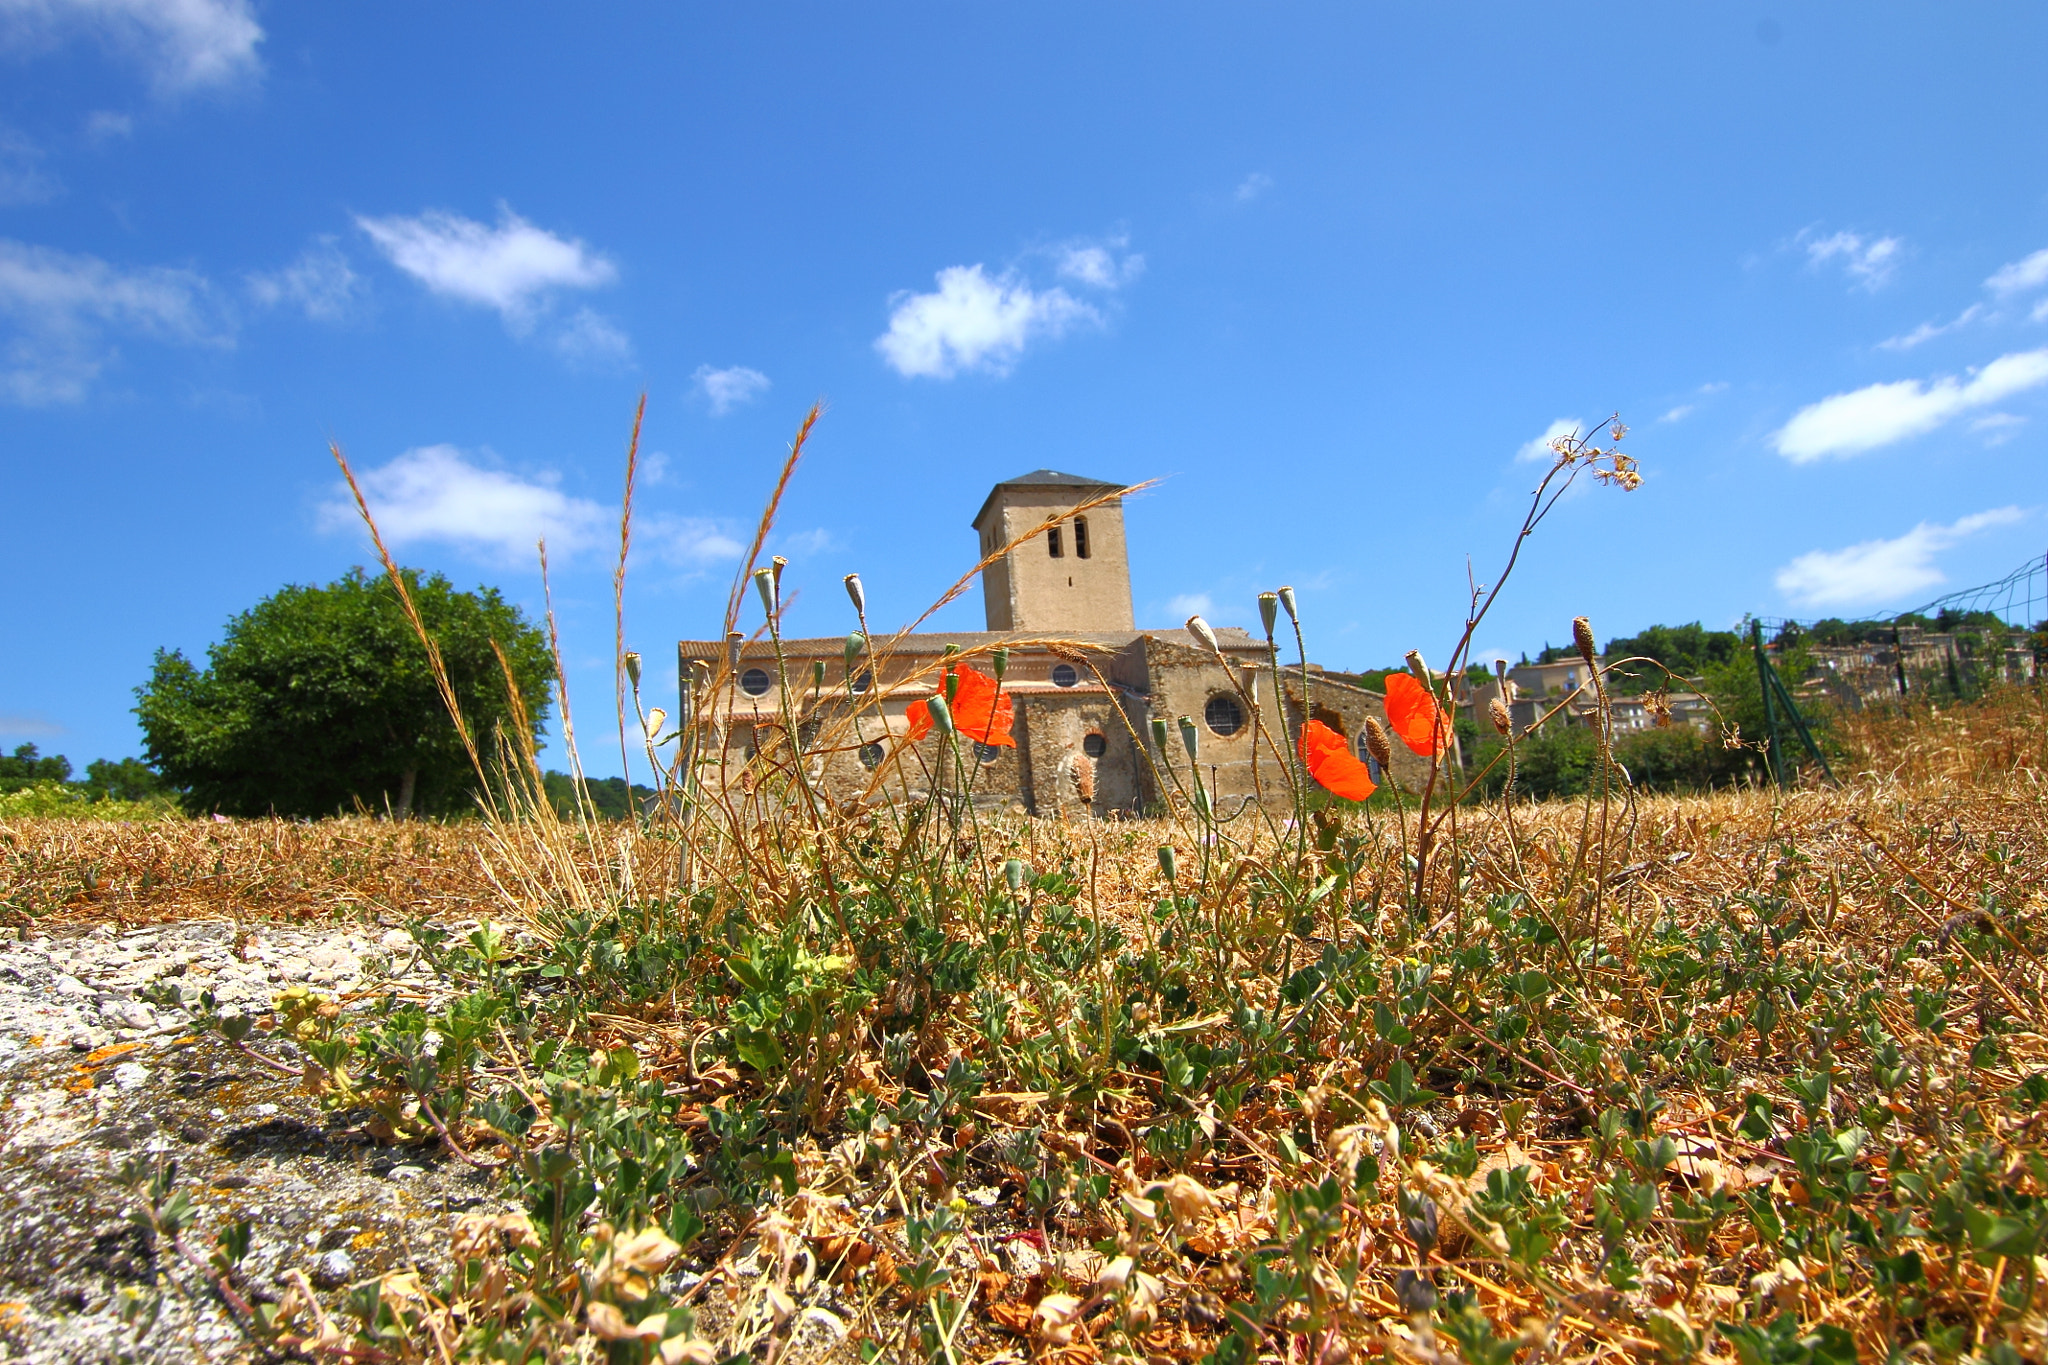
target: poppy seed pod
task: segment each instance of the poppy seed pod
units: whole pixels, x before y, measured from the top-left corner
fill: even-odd
[[[727,640],[728,670],[737,675],[742,654],[742,648],[745,637],[743,632],[735,630],[728,633]]]
[[[1405,655],[1405,660],[1412,675],[1427,688],[1433,682],[1427,666],[1419,651],[1411,650]]]
[[[1572,626],[1573,641],[1581,656],[1589,666],[1594,663],[1597,652],[1593,633],[1588,616],[1578,616],[1573,619]]]
[[[937,729],[944,734],[952,734],[954,727],[953,718],[946,698],[935,695],[927,700],[926,705]]]
[[[1489,715],[1498,733],[1506,737],[1512,729],[1511,714],[1507,705],[1497,695],[1489,703]]]
[[[1199,734],[1196,724],[1190,716],[1183,715],[1178,718],[1178,726],[1183,746],[1192,764],[1199,761]]]
[[[1391,742],[1384,728],[1377,719],[1368,716],[1364,722],[1367,751],[1382,772],[1390,771],[1392,760]]]
[[[771,565],[774,582],[779,596],[780,581],[784,570],[787,566],[788,562],[786,558],[778,555],[771,558]]]
[[[662,708],[656,707],[648,712],[645,723],[645,732],[650,743],[656,743],[660,741],[662,727],[666,720],[667,714]]]
[[[1001,647],[992,652],[991,659],[993,675],[998,682],[1002,681],[1006,675],[1009,658],[1009,652],[1007,647]]]
[[[1277,597],[1281,605],[1286,611],[1291,623],[1298,627],[1299,620],[1294,591],[1291,586],[1283,586],[1277,590]]]
[[[1159,846],[1158,851],[1158,860],[1160,868],[1163,874],[1170,882],[1176,879],[1177,871],[1177,861],[1175,850],[1170,846]]]
[[[848,573],[843,580],[845,588],[857,614],[864,613],[865,603],[863,586],[858,573]]]
[[[1267,592],[1258,595],[1258,605],[1265,636],[1269,643],[1272,641],[1277,620],[1278,600],[1276,593]]]
[[[859,656],[866,646],[866,640],[858,631],[848,634],[844,649],[846,671],[851,675]]]
[[[1151,732],[1155,746],[1163,758],[1167,751],[1168,741],[1168,730],[1166,720],[1162,717],[1153,717],[1150,723]]]
[[[776,614],[779,594],[775,582],[775,572],[772,568],[764,567],[755,571],[753,577],[766,614],[772,619]]]
[[[633,687],[637,689],[640,685],[642,661],[640,653],[630,651],[623,654],[623,665]]]
[[[822,660],[813,660],[812,670],[814,687],[822,689],[825,681],[826,671],[826,666]]]
[[[1187,619],[1186,628],[1200,643],[1213,652],[1221,654],[1220,644],[1212,628],[1200,615],[1196,614]]]
[[[957,670],[950,670],[945,674],[943,687],[946,702],[950,705],[957,697],[960,686],[960,676]]]

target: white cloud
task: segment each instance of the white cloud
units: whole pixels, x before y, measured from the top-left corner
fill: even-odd
[[[91,36],[147,68],[159,93],[172,94],[234,82],[261,70],[257,49],[265,35],[248,0],[0,0],[0,40],[17,47],[46,48],[75,33]]]
[[[1825,398],[1800,410],[1772,439],[1777,450],[1795,463],[1860,453],[1931,431],[1968,410],[1994,405],[2007,397],[2048,382],[2048,348],[2005,355],[1974,372],[1966,383],[1951,376],[1928,381],[1906,380],[1876,384]]]
[[[578,240],[566,239],[531,224],[503,206],[496,227],[444,211],[430,210],[414,217],[355,218],[357,224],[398,268],[414,277],[432,292],[497,310],[512,330],[523,335],[546,300],[558,290],[597,288],[612,283],[618,274],[611,262]]]
[[[659,561],[689,567],[698,567],[719,561],[735,559],[744,553],[744,547],[728,528],[712,519],[656,513],[642,517],[636,513],[634,542],[636,547],[645,546]]]
[[[209,283],[195,272],[175,269],[124,270],[99,259],[0,239],[0,323],[6,324],[4,341],[0,341],[0,400],[29,406],[78,401],[111,357],[109,332],[187,344],[230,344],[232,332],[213,310]]]
[[[573,362],[589,365],[615,365],[630,361],[633,351],[630,339],[624,331],[590,308],[579,308],[555,339],[556,350]]]
[[[56,737],[68,733],[65,727],[40,716],[21,714],[0,713],[0,734],[16,738],[37,738]]]
[[[1061,277],[1096,288],[1114,290],[1134,281],[1143,272],[1145,260],[1141,254],[1126,253],[1120,257],[1116,254],[1128,245],[1127,237],[1117,237],[1101,243],[1085,242],[1070,243],[1059,248],[1057,272]]]
[[[1038,292],[1012,272],[993,278],[978,264],[949,267],[938,272],[936,292],[894,296],[888,331],[873,343],[890,366],[906,377],[949,378],[961,371],[982,370],[999,375],[1007,373],[1029,343],[1040,338],[1056,338],[1078,323],[1100,323],[1099,312],[1057,287]]]
[[[1970,430],[1984,434],[1987,446],[2000,445],[2013,438],[2029,419],[2015,414],[2001,412],[1987,414],[1972,421],[1969,425]]]
[[[1904,242],[1898,237],[1868,238],[1854,232],[1840,231],[1825,238],[1813,238],[1803,232],[1798,239],[1805,247],[1810,263],[1814,268],[1838,262],[1860,287],[1872,291],[1882,287],[1890,279],[1903,255]]]
[[[1239,203],[1248,202],[1259,197],[1272,187],[1274,183],[1273,178],[1263,172],[1253,172],[1241,181],[1234,191],[1234,197]]]
[[[1788,599],[1805,606],[1841,606],[1890,603],[1944,583],[1947,579],[1933,561],[1938,552],[1982,530],[2017,523],[2026,515],[2019,507],[2009,506],[1966,516],[1949,525],[1922,523],[1896,539],[1867,541],[1836,551],[1813,551],[1796,558],[1777,572],[1775,584]]]
[[[1577,418],[1560,418],[1553,422],[1539,435],[1531,439],[1518,448],[1516,459],[1522,462],[1546,462],[1558,458],[1552,443],[1562,438],[1571,436],[1583,430],[1583,425]]]
[[[551,553],[565,558],[602,543],[611,517],[595,502],[565,494],[548,474],[533,480],[473,463],[457,447],[442,444],[410,449],[386,465],[359,473],[359,482],[382,535],[392,544],[428,541],[445,543],[494,561],[516,564],[530,559],[540,538],[546,537]],[[319,510],[322,529],[340,529],[359,524],[355,505],[345,490]]]
[[[133,133],[133,119],[128,115],[113,111],[102,110],[93,112],[86,119],[83,130],[87,140],[97,144],[129,136]]]
[[[247,279],[248,292],[254,301],[264,307],[293,306],[302,309],[306,316],[318,321],[336,321],[348,315],[358,304],[363,284],[331,237],[320,237],[293,262],[278,271],[253,273]]]
[[[1933,338],[1963,327],[1978,317],[1983,311],[1982,304],[1972,304],[1951,321],[1945,324],[1923,323],[1911,332],[1892,337],[1878,343],[1881,349],[1900,351],[1911,349]]]
[[[2036,288],[2048,283],[2048,247],[2033,253],[2019,261],[2006,264],[1985,280],[1986,287],[1999,294],[2010,294]]]
[[[1211,596],[1205,593],[1190,593],[1173,596],[1167,603],[1168,612],[1173,621],[1184,622],[1190,615],[1202,615],[1206,618],[1215,610]]]
[[[752,401],[771,387],[770,378],[759,371],[743,366],[715,368],[707,364],[699,366],[693,375],[694,385],[707,398],[712,416],[723,416],[734,408]]]
[[[1668,423],[1678,422],[1690,414],[1696,409],[1694,404],[1681,404],[1668,410],[1659,420]]]
[[[45,153],[31,139],[10,129],[0,128],[0,206],[25,205],[45,202],[56,196],[61,186],[41,168]]]
[[[815,528],[777,537],[778,549],[800,558],[818,555],[835,546],[838,542],[827,528]]]

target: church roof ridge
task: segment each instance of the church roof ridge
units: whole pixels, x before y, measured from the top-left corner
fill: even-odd
[[[1001,480],[994,484],[970,525],[978,528],[998,493],[1005,488],[1014,487],[1050,486],[1095,489],[1114,489],[1126,486],[1119,483],[1081,476],[1046,468],[1041,468],[1010,478]]]

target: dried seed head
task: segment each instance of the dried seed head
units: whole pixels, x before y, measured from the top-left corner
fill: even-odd
[[[1389,738],[1384,728],[1376,718],[1367,717],[1364,722],[1367,749],[1369,754],[1382,772],[1391,771],[1392,752]]]
[[[753,577],[766,613],[771,619],[775,616],[777,609],[778,592],[775,581],[775,569],[768,567],[755,570]]]
[[[742,653],[742,648],[745,637],[743,632],[735,630],[728,633],[727,642],[728,668],[731,673],[737,674]]]
[[[1177,723],[1182,743],[1192,765],[1199,761],[1199,736],[1196,724],[1190,716],[1181,715]]]
[[[1494,671],[1496,679],[1505,690],[1508,665],[1504,657],[1494,659]]]
[[[1278,606],[1278,597],[1275,593],[1267,592],[1258,594],[1258,605],[1265,636],[1269,643],[1272,641],[1277,620]]]
[[[1291,623],[1298,628],[1299,620],[1296,601],[1294,591],[1291,586],[1281,586],[1276,594],[1281,605],[1285,610]]]
[[[1189,617],[1185,627],[1202,645],[1221,656],[1220,644],[1212,628],[1200,615],[1196,614]]]
[[[667,717],[665,710],[659,707],[654,707],[648,712],[645,724],[646,735],[650,743],[656,743],[660,741],[662,727]]]
[[[865,603],[863,586],[858,573],[849,573],[843,578],[845,588],[857,614],[864,613]]]
[[[787,559],[778,555],[771,558],[771,567],[774,581],[779,597],[779,590],[782,574],[788,563]]]
[[[1511,732],[1512,722],[1510,710],[1500,697],[1496,696],[1489,703],[1489,715],[1498,733],[1505,736]]]
[[[1597,652],[1593,631],[1587,616],[1578,616],[1573,619],[1572,626],[1573,641],[1583,659],[1589,665],[1593,665]]]
[[[633,687],[637,689],[640,685],[642,661],[640,653],[629,651],[623,655],[623,665]]]
[[[1405,660],[1411,674],[1428,689],[1432,683],[1432,678],[1428,668],[1419,651],[1412,650],[1407,652]]]

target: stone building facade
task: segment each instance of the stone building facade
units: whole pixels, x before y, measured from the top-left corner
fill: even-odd
[[[700,781],[714,786],[751,785],[771,767],[801,762],[819,790],[843,805],[915,798],[937,783],[970,790],[977,805],[1044,816],[1122,818],[1159,810],[1185,790],[1189,768],[1178,720],[1196,723],[1203,780],[1226,817],[1259,800],[1274,810],[1287,807],[1290,777],[1282,762],[1306,708],[1363,752],[1363,721],[1384,716],[1382,695],[1324,677],[1318,667],[1282,666],[1277,689],[1264,642],[1237,628],[1218,628],[1214,652],[1184,629],[1136,630],[1119,485],[1041,469],[995,485],[972,524],[979,538],[987,631],[918,633],[874,641],[849,656],[846,638],[679,642],[684,729]],[[949,660],[992,675],[996,650],[1008,651],[1001,687],[1014,706],[1013,745],[962,746],[963,772],[941,773],[946,752],[936,734],[912,742],[907,710],[940,690]],[[1396,745],[1396,776],[1409,785],[1422,779],[1422,763]],[[1154,719],[1168,726],[1166,750],[1155,743]]]

